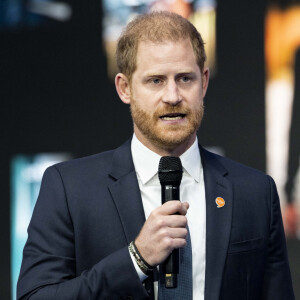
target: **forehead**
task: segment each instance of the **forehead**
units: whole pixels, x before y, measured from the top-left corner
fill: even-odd
[[[137,51],[136,64],[136,71],[143,69],[162,68],[181,67],[198,68],[196,58],[190,39],[184,39],[177,41],[169,41],[161,42],[157,43],[149,41],[143,41],[139,42]]]

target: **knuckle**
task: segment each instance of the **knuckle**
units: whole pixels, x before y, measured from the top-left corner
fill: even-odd
[[[166,227],[165,226],[165,220],[163,218],[159,218],[158,220],[157,218],[157,224],[158,228]]]
[[[170,238],[165,238],[164,240],[164,244],[167,250],[168,248],[169,250],[173,248],[173,240]]]
[[[169,237],[169,233],[167,229],[168,228],[165,228],[161,229],[160,233],[163,239],[164,238],[168,238]]]
[[[174,208],[179,211],[180,209],[181,211],[182,203],[180,201],[174,201]]]
[[[155,209],[150,213],[151,217],[156,218],[157,218],[158,214],[157,209]]]
[[[171,208],[174,212],[178,212],[181,213],[181,202],[179,201],[171,201],[173,202]]]

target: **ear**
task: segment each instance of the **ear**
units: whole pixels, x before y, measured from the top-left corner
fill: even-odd
[[[118,73],[115,78],[115,84],[117,92],[119,96],[123,103],[128,104],[130,104],[131,96],[130,88],[130,84],[128,78],[122,73]]]
[[[209,80],[209,74],[210,76],[209,68],[207,67],[205,67],[202,76],[202,95],[204,99],[205,96],[207,91]]]

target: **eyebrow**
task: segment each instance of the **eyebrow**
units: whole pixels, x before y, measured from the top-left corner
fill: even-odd
[[[177,76],[192,75],[196,75],[196,72],[192,71],[188,72],[181,72],[176,75]]]
[[[161,77],[166,77],[166,75],[161,75],[153,73],[154,74],[149,73],[151,74],[147,74],[143,77],[149,78],[154,77],[163,78]]]
[[[176,74],[175,73],[175,77],[187,75],[194,75],[197,73],[193,71],[182,71],[184,72],[180,72]],[[164,75],[157,73],[148,73],[150,74],[145,74],[144,78],[145,77],[150,77],[148,78],[154,77],[163,78],[161,77],[166,77],[168,76]]]

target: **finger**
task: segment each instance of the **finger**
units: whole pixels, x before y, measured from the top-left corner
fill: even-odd
[[[164,215],[169,215],[177,213],[184,215],[187,213],[188,205],[188,204],[181,203],[180,201],[176,200],[172,200],[165,203],[160,207],[159,208],[159,212]]]
[[[163,222],[162,226],[167,226],[173,228],[185,228],[187,225],[187,219],[185,216],[181,215],[167,215],[169,216],[164,216]]]
[[[188,232],[186,228],[169,228],[168,230],[169,234],[169,238],[170,237],[173,239],[186,239],[187,235]]]
[[[187,211],[189,208],[189,203],[187,202],[182,202],[182,205],[186,207]]]
[[[183,202],[181,208],[179,212],[181,215],[186,215],[189,208],[189,203],[187,202]]]
[[[183,247],[186,245],[186,238],[184,237],[175,237],[173,238],[168,235],[166,236],[160,240],[159,245],[160,245],[159,248],[166,250],[171,252],[174,248],[178,248]],[[183,235],[183,233],[180,234]]]
[[[172,240],[172,249],[176,249],[185,247],[186,245],[186,239],[180,238],[176,238]]]
[[[187,235],[187,229],[185,228],[164,228],[159,232],[158,236],[160,236],[159,239],[161,243],[163,243],[166,248],[172,247],[173,240],[176,239],[181,239],[185,240]]]

